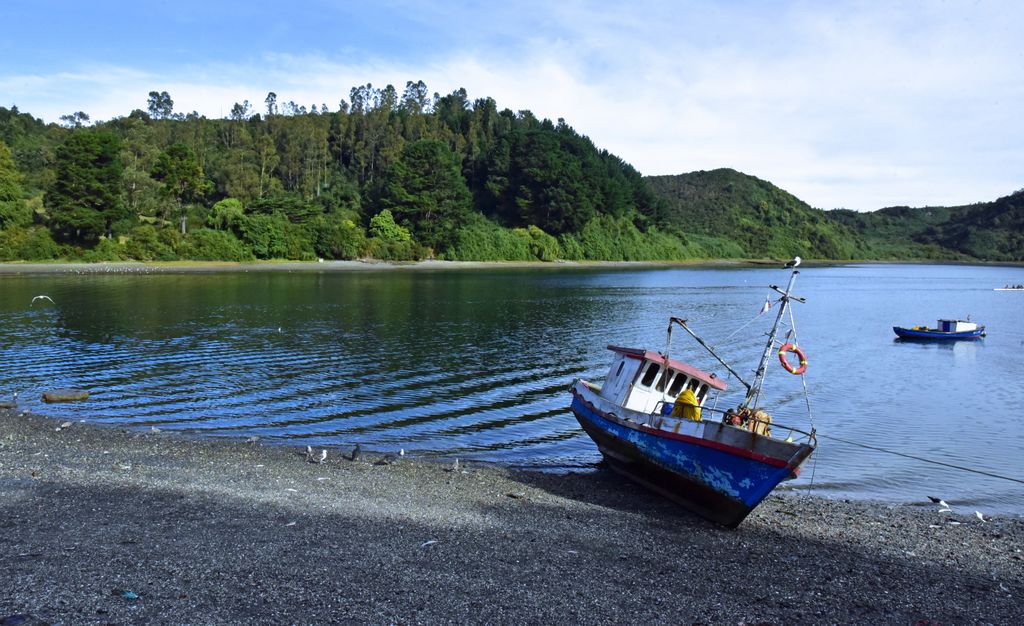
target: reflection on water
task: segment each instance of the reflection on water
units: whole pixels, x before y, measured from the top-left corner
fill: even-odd
[[[214,436],[248,436],[313,445],[395,449],[527,465],[589,467],[600,458],[569,412],[568,384],[576,377],[601,380],[610,361],[607,343],[663,350],[668,315],[679,315],[747,375],[760,354],[768,316],[756,319],[770,283],[785,281],[786,273],[775,269],[662,269],[605,271],[548,269],[537,271],[198,274],[101,276],[3,276],[1,354],[6,365],[0,395],[18,390],[24,405],[58,417],[174,429]],[[992,291],[991,285],[1024,280],[1022,269],[942,266],[852,266],[803,269],[795,290],[808,301],[795,309],[800,342],[811,362],[803,382],[772,364],[766,387],[778,421],[797,424],[805,408],[801,382],[807,383],[821,446],[805,476],[791,485],[844,496],[919,501],[926,492],[998,512],[1024,512],[1024,496],[1017,485],[828,440],[826,435],[1022,478],[1024,437],[1010,408],[1024,406],[1022,300]],[[988,326],[989,337],[979,341],[893,342],[891,327],[900,321],[967,314]],[[93,397],[82,404],[40,406],[39,394],[56,387],[88,388]],[[693,350],[686,359],[723,377],[727,373],[708,356]],[[672,353],[682,355],[692,346],[677,338]],[[33,295],[49,294],[55,302],[29,304]],[[738,397],[725,395],[719,406],[735,405]]]
[[[976,357],[977,351],[984,348],[984,339],[927,340],[912,340],[896,338],[893,343],[906,345],[908,349],[936,350],[952,352],[954,359],[958,360],[973,361]]]

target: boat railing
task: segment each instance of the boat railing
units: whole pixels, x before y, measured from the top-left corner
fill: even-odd
[[[736,414],[733,409],[720,409],[713,407],[701,407],[702,415],[702,421],[722,422],[734,427],[755,432],[768,432],[773,430],[780,434],[785,434],[784,441],[798,443],[806,441],[812,446],[816,446],[816,434],[813,428],[808,432],[802,429],[771,421],[759,419],[753,416],[748,416],[745,425],[739,426],[728,423],[728,418]],[[663,429],[666,422],[665,418],[671,416],[671,410],[675,403],[671,401],[658,401],[653,412],[651,412],[647,421],[647,425]],[[709,413],[719,417],[710,419],[706,417]],[[768,434],[773,438],[780,438],[777,436]]]

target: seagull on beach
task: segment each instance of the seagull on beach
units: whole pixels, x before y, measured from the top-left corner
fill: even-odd
[[[801,264],[802,260],[800,256],[796,256],[791,260],[786,262],[784,266],[786,268],[796,268]]]
[[[322,463],[321,464],[325,462],[327,457],[327,450],[323,449],[319,458],[318,463]]]
[[[934,503],[939,505],[940,509],[939,512],[951,512],[951,508],[943,499],[932,496],[928,496],[929,500]]]
[[[33,297],[30,306],[34,305],[34,301],[42,299],[47,300],[55,304],[53,300],[49,296],[45,295],[38,295]]]
[[[360,459],[361,453],[361,446],[357,443],[353,449],[350,456],[350,461],[356,461]]]

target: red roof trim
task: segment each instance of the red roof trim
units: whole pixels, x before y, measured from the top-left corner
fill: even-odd
[[[726,381],[685,363],[669,358],[668,367],[684,373],[690,377],[695,378],[722,392],[728,387]],[[643,359],[664,365],[666,360],[664,356],[658,353],[647,350],[608,345],[608,349],[631,358]]]

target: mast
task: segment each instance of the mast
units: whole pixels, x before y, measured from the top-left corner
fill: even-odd
[[[675,317],[670,317],[667,333],[667,342],[664,354],[667,367],[672,337],[672,325],[677,324],[687,332],[734,376],[747,390],[746,396],[741,406],[746,407],[755,406],[759,399],[767,368],[767,364],[773,348],[783,316],[789,307],[791,299],[803,303],[806,299],[792,295],[792,290],[798,271],[794,266],[799,264],[799,256],[793,265],[787,264],[787,267],[793,267],[789,282],[784,292],[775,285],[768,285],[771,289],[781,294],[780,300],[781,304],[772,327],[768,334],[768,340],[754,376],[753,382],[749,383],[688,326],[686,320]]]
[[[780,306],[773,325],[768,335],[768,340],[758,366],[755,371],[753,383],[749,386],[743,405],[748,407],[752,405],[756,407],[767,370],[767,364],[774,346],[781,321],[790,304],[790,300],[795,300],[802,303],[804,299],[792,295],[792,288],[799,271],[794,268],[785,291],[780,290],[776,285],[770,285],[771,289],[781,294]]]

